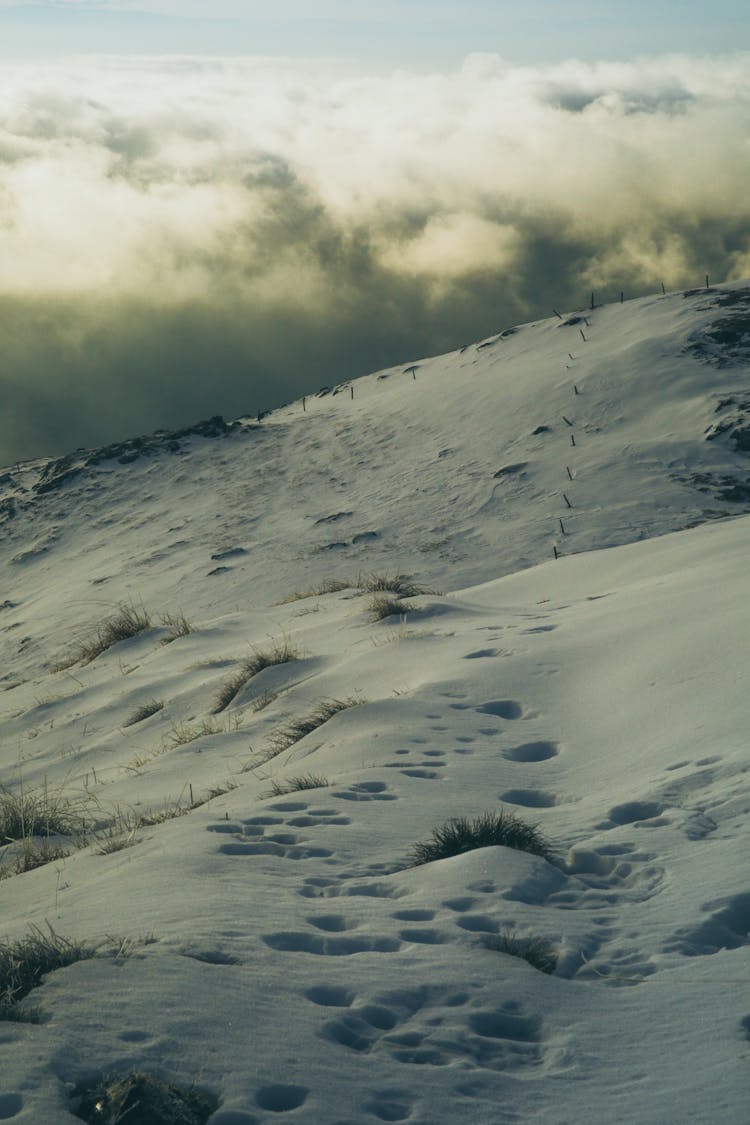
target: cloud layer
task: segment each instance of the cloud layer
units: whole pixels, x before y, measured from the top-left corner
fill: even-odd
[[[477,339],[502,326],[582,302],[592,288],[603,296],[698,284],[707,271],[716,280],[750,275],[750,55],[718,59],[676,58],[594,66],[573,62],[545,69],[511,68],[494,56],[474,55],[455,73],[353,77],[321,64],[201,59],[107,60],[64,66],[7,65],[0,101],[0,375],[0,463],[91,444],[220,412],[230,416],[270,407],[320,385]]]

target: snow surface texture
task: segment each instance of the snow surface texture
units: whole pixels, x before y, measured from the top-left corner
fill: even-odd
[[[375,1123],[734,1123],[747,1120],[750,1043],[750,764],[747,715],[748,559],[750,529],[750,287],[741,283],[596,308],[513,329],[451,354],[384,371],[256,418],[15,466],[0,474],[0,784],[13,795],[37,795],[80,816],[77,837],[36,828],[33,842],[70,853],[15,875],[24,845],[13,839],[0,856],[1,941],[23,941],[32,925],[98,948],[96,955],[50,973],[25,1000],[40,1022],[1,1022],[0,1120],[53,1124],[76,1121],[74,1088],[137,1068],[219,1100],[210,1125]],[[491,846],[410,868],[410,848],[448,820],[503,809],[541,827],[556,859]],[[370,573],[408,574],[433,592],[406,599],[408,613],[375,621],[357,580]],[[151,613],[151,626],[85,662],[80,648],[120,606]],[[545,939],[558,960],[551,975],[501,950],[502,936]],[[331,700],[350,704],[294,742],[289,730]],[[252,659],[285,652],[297,659],[273,661],[243,682]],[[288,600],[347,578],[351,587]]]

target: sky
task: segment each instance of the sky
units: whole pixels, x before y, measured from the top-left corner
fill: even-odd
[[[0,464],[105,442],[219,413],[231,417],[275,406],[324,385],[479,339],[506,325],[551,314],[551,308],[640,293],[750,275],[750,53],[737,53],[748,20],[737,4],[725,3],[718,14],[701,4],[526,4],[521,13],[502,3],[322,3],[314,7],[281,0],[272,11],[252,3],[62,3],[0,6],[0,393]]]
[[[324,55],[357,59],[359,63],[431,66],[454,66],[473,50],[490,50],[518,62],[551,61],[573,56],[587,60],[624,59],[639,54],[681,51],[732,51],[747,39],[748,17],[745,0],[725,0],[719,7],[696,0],[628,0],[627,4],[604,0],[594,4],[589,0],[527,0],[522,4],[501,0],[381,0],[377,4],[367,0],[279,0],[271,6],[263,0],[70,0],[21,4],[5,0],[0,5],[0,26],[3,32],[0,54],[91,50],[123,52],[188,51],[245,54]]]

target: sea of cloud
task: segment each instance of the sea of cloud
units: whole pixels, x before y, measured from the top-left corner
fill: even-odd
[[[271,59],[103,58],[50,63],[6,62],[0,98],[0,463],[57,452],[220,412],[230,416],[270,407],[318,386],[416,356],[449,349],[511,323],[582,303],[593,288],[602,299],[646,290],[750,276],[750,54],[718,58],[675,57],[596,65],[572,61],[542,68],[511,66],[495,55],[472,55],[454,72],[355,74],[339,64]]]

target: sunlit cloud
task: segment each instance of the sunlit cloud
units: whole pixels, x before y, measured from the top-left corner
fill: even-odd
[[[312,387],[425,353],[447,349],[518,320],[548,313],[553,304],[577,304],[591,288],[606,294],[694,284],[707,272],[717,279],[750,275],[750,55],[700,59],[681,57],[621,64],[568,63],[544,68],[513,68],[494,55],[474,55],[455,73],[350,77],[323,64],[278,60],[112,59],[63,64],[7,64],[0,100],[0,322],[4,343],[0,460],[41,454],[221,411],[228,416],[275,404]]]

